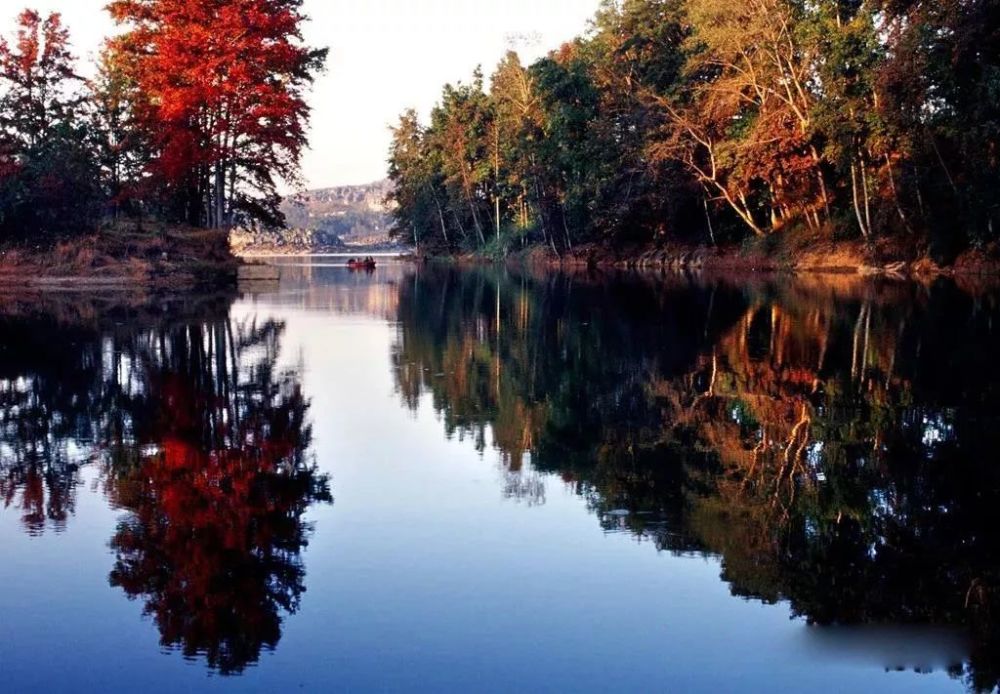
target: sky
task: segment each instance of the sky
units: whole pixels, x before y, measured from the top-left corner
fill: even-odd
[[[326,73],[318,79],[309,100],[314,110],[309,149],[303,160],[303,174],[308,188],[367,183],[385,177],[390,127],[405,108],[413,107],[426,117],[445,83],[469,79],[474,68],[481,63],[487,76],[511,44],[519,50],[526,64],[584,31],[600,0],[305,0],[303,7],[312,20],[304,29],[308,43],[331,48]],[[14,17],[26,4],[42,12],[59,11],[70,30],[75,54],[85,62],[93,57],[103,38],[115,30],[103,8],[108,0],[0,0],[0,27],[12,27]]]

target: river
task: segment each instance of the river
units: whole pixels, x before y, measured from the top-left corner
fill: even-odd
[[[968,691],[994,689],[1000,676],[1000,471],[1000,293],[944,280],[928,285],[829,278],[722,280],[603,272],[557,273],[384,264],[373,272],[354,272],[331,259],[287,258],[280,283],[233,294],[135,299],[117,294],[0,297],[0,687],[5,691],[768,691]]]

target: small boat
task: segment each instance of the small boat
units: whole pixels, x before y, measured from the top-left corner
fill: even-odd
[[[351,258],[348,262],[348,268],[354,270],[374,270],[376,267],[376,261],[370,257],[369,258],[359,259]]]

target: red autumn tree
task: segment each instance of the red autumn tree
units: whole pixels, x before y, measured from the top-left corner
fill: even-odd
[[[150,165],[150,181],[161,194],[166,212],[194,224],[218,228],[243,223],[261,223],[270,227],[282,224],[277,188],[280,181],[297,182],[310,111],[303,96],[325,61],[327,50],[305,46],[300,31],[305,18],[301,11],[302,0],[113,0],[107,7],[115,20],[129,29],[111,42],[111,52],[122,68],[129,71],[136,89],[135,115],[158,150]]]

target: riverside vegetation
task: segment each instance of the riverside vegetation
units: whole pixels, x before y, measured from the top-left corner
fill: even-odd
[[[230,270],[234,263],[226,240],[230,228],[283,225],[278,181],[296,182],[310,113],[304,94],[324,62],[327,51],[304,46],[300,31],[305,18],[298,0],[114,0],[106,7],[122,31],[106,41],[90,78],[82,78],[71,49],[69,32],[56,12],[45,17],[32,9],[19,13],[13,34],[0,38],[0,242],[5,250],[2,268],[7,274],[50,272],[87,274],[111,264],[125,275],[155,276],[199,264]]]
[[[397,207],[395,232],[435,254],[476,253],[497,257],[528,246],[545,247],[550,255],[579,256],[584,243],[588,262],[601,262],[674,245],[740,247],[751,255],[793,265],[801,254],[813,254],[810,265],[930,262],[947,265],[969,250],[982,259],[995,258],[1000,212],[996,191],[1000,178],[1000,4],[995,0],[745,0],[604,0],[586,33],[528,66],[512,51],[499,63],[487,85],[479,68],[469,82],[446,86],[427,123],[407,110],[393,130],[389,167]]]

